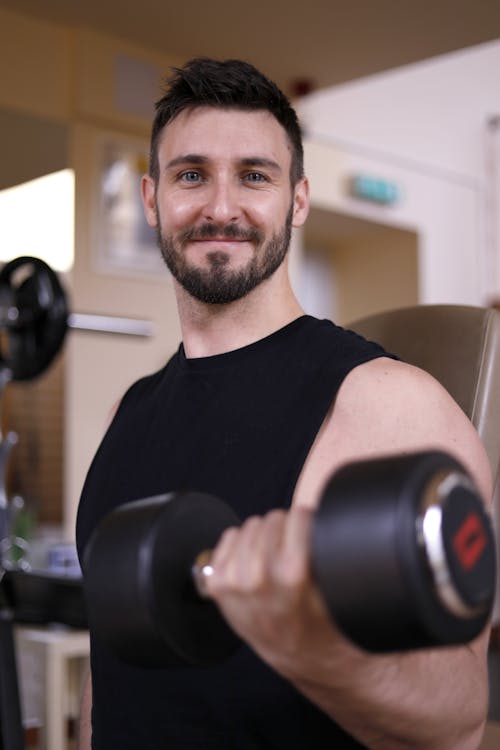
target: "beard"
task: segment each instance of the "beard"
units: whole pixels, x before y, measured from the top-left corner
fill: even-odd
[[[283,227],[266,242],[263,232],[255,228],[244,229],[232,224],[221,227],[209,223],[196,227],[189,228],[176,237],[162,233],[160,226],[157,230],[157,240],[164,260],[173,277],[191,296],[204,303],[213,304],[227,304],[242,298],[273,274],[283,262],[289,247],[291,237],[293,206],[291,206]],[[217,250],[207,254],[208,267],[202,268],[190,264],[183,253],[183,249],[187,243],[198,240],[209,239],[214,237],[221,237],[251,242],[254,246],[254,253],[243,268],[235,270],[229,269],[230,255],[223,250]]]

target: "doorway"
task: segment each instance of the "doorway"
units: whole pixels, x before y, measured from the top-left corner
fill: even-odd
[[[330,318],[340,325],[386,310],[419,304],[418,234],[415,232],[338,213],[315,206],[311,210],[303,235],[304,289],[305,307],[313,314]]]

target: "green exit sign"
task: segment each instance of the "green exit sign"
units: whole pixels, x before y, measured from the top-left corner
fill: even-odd
[[[378,204],[389,205],[396,203],[400,196],[399,188],[395,183],[382,179],[366,175],[356,175],[351,178],[350,187],[351,195],[360,199],[373,202]]]

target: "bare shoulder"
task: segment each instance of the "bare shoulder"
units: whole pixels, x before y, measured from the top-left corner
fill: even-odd
[[[418,433],[419,429],[423,429],[426,435],[431,422],[435,428],[437,420],[455,420],[469,424],[468,420],[455,402],[440,384],[426,372],[414,366],[398,361],[383,357],[368,362],[353,369],[345,379],[339,390],[331,415],[335,414],[335,420],[342,418],[353,424],[365,421],[365,429],[378,431],[379,423],[374,418],[382,419],[382,426],[391,425],[395,428],[392,438],[397,441],[414,438]],[[391,435],[385,435],[385,439],[391,439]]]
[[[488,458],[472,424],[443,387],[429,374],[413,366],[387,358],[379,358],[354,368],[345,379],[318,435],[304,467],[296,491],[296,501],[310,504],[312,496],[317,495],[326,478],[339,466],[349,461],[391,454],[436,449],[445,451],[456,457],[472,475],[487,500],[491,498],[491,480]]]

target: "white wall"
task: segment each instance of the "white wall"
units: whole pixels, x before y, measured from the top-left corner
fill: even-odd
[[[419,284],[421,302],[461,302],[471,304],[484,304],[500,290],[500,264],[488,238],[487,230],[492,216],[488,214],[487,175],[491,165],[486,162],[487,121],[496,113],[500,113],[500,40],[315,93],[300,101],[298,107],[306,135],[306,165],[311,180],[313,201],[316,205],[349,214],[363,216],[382,223],[414,229],[420,236]],[[378,207],[350,197],[345,187],[347,177],[358,171],[393,180],[403,189],[401,199],[394,207]]]
[[[311,181],[311,198],[313,206],[388,226],[396,227],[416,232],[418,236],[418,273],[419,303],[448,303],[483,304],[486,279],[483,254],[478,251],[478,228],[481,222],[481,197],[478,189],[429,175],[376,158],[308,139],[305,145],[306,168]],[[401,198],[396,205],[387,207],[376,205],[351,197],[345,186],[350,176],[359,173],[383,177],[396,183],[401,191]]]
[[[311,138],[334,138],[336,142],[372,148],[378,154],[387,154],[405,164],[413,164],[475,181],[484,175],[483,141],[485,124],[488,118],[495,114],[500,114],[500,40],[498,40],[403,67],[314,93],[300,101],[300,111],[307,135]]]

